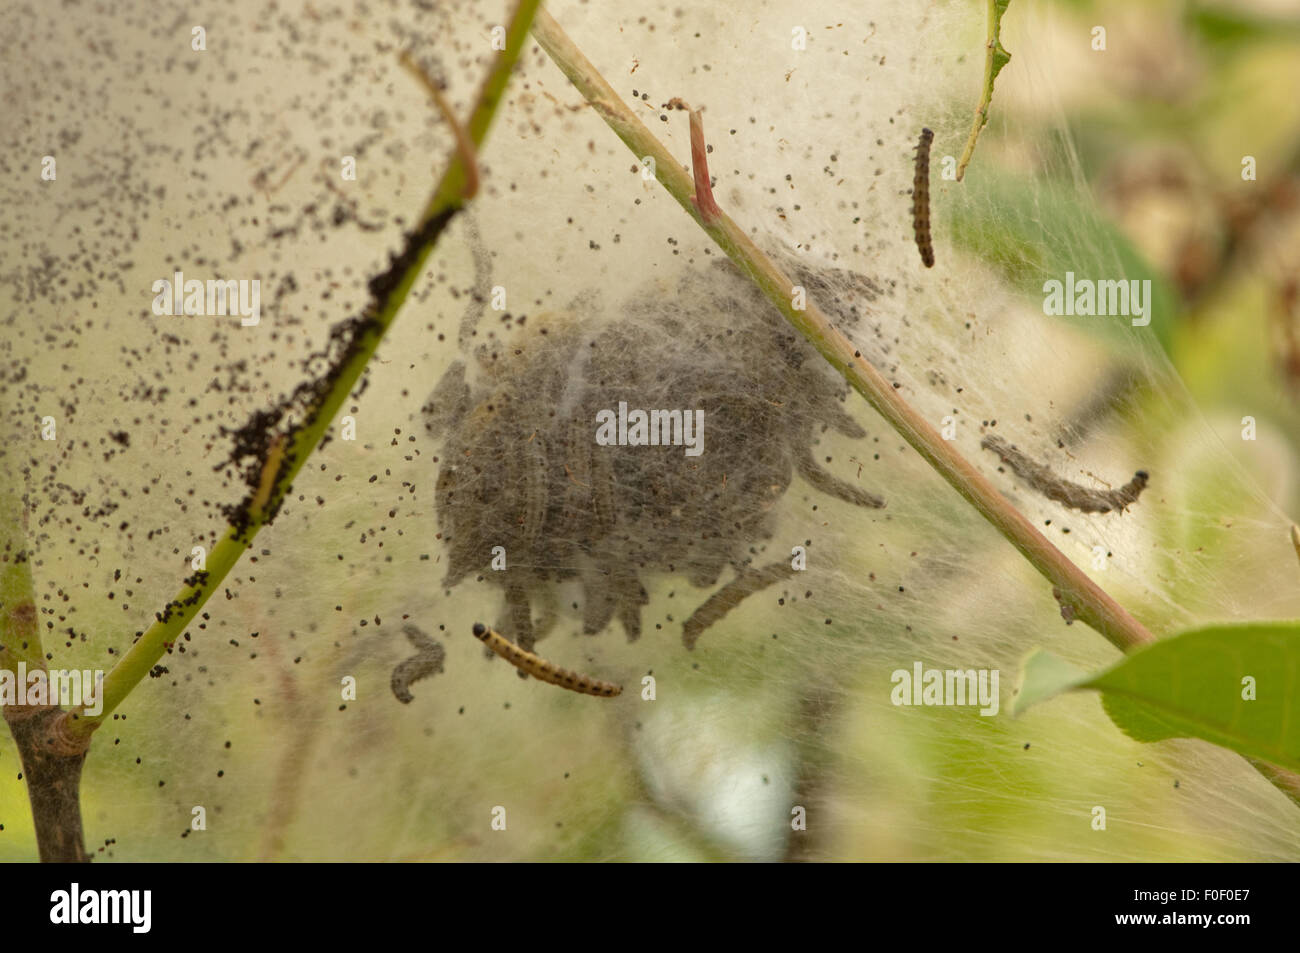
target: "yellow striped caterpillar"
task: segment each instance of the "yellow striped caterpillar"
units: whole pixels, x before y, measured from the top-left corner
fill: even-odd
[[[520,670],[544,682],[552,684],[577,692],[602,697],[613,697],[621,694],[623,686],[596,679],[559,667],[535,654],[519,647],[492,629],[480,623],[473,625],[473,634],[494,652]]]
[[[286,442],[286,434],[280,433],[269,444],[265,461],[260,472],[258,487],[247,507],[247,513],[254,515],[262,515],[263,510],[269,502],[279,475]]]
[[[933,132],[928,128],[923,128],[916,150],[912,213],[915,240],[925,267],[933,267],[935,260],[931,237],[929,198],[929,158]]]
[[[1140,469],[1129,482],[1118,489],[1102,490],[1086,488],[1057,477],[1047,468],[1033,461],[1014,446],[997,436],[988,434],[981,443],[981,448],[996,452],[1003,463],[1008,465],[1016,475],[1049,499],[1085,513],[1105,513],[1115,509],[1121,511],[1135,502],[1148,483],[1149,474]]]

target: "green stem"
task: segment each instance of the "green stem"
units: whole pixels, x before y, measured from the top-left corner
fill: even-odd
[[[978,138],[987,121],[996,77],[1009,60],[1010,55],[1001,44],[1000,35],[1001,20],[1011,0],[987,0],[987,25],[986,52],[981,97],[975,113],[971,130],[956,172],[956,181],[962,181],[966,167],[972,159]]]
[[[385,278],[387,282],[363,317],[340,365],[332,372],[328,389],[308,407],[305,425],[290,432],[282,455],[274,444],[264,465],[276,468],[268,475],[274,480],[270,494],[255,493],[241,525],[231,525],[208,557],[205,571],[184,587],[104,679],[102,712],[94,716],[72,713],[68,733],[76,737],[87,736],[112,713],[167,652],[252,543],[259,530],[274,516],[293,479],[319,444],[399,312],[445,226],[464,205],[464,190],[472,178],[462,150],[455,152],[405,249]],[[481,147],[540,5],[540,0],[519,0],[507,32],[506,47],[499,54],[482,87],[465,131],[477,150]]]
[[[53,701],[40,705],[4,704],[2,713],[18,751],[32,813],[33,826],[41,862],[87,862],[87,857],[80,809],[79,786],[86,745],[65,735],[63,713]],[[0,669],[9,672],[18,685],[21,665],[27,673],[46,670],[40,635],[26,529],[26,506],[18,491],[19,474],[10,472],[0,476],[4,481],[0,488]],[[0,460],[9,463],[2,452]]]

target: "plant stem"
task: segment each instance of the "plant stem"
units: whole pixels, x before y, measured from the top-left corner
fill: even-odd
[[[999,531],[1052,586],[1060,605],[1126,653],[1155,640],[1151,633],[1052,544],[948,441],[944,440],[924,416],[909,405],[879,371],[865,359],[810,299],[803,311],[793,308],[793,283],[722,210],[705,220],[692,200],[693,178],[620,98],[549,14],[540,10],[533,28],[534,37],[574,86],[639,159],[652,155],[659,182],[791,323],[847,381],[962,497]],[[1300,778],[1272,766],[1263,774],[1296,803],[1300,805]]]
[[[288,445],[272,443],[263,467],[263,487],[270,468],[274,468],[271,492],[250,498],[246,523],[231,526],[209,555],[204,572],[186,585],[104,679],[102,712],[94,717],[70,712],[69,733],[77,737],[88,737],[117,707],[171,647],[254,540],[258,531],[273,517],[298,472],[321,441],[337,413],[361,377],[369,361],[395,319],[444,228],[465,203],[465,191],[478,177],[465,163],[471,151],[457,147],[420,221],[390,271],[371,283],[374,299],[363,315],[340,363],[330,373],[329,386],[308,408],[305,424],[287,433]],[[464,132],[476,151],[483,143],[541,0],[519,0],[507,32],[506,44],[485,80]]]
[[[0,487],[0,670],[8,670],[16,675],[18,662],[25,662],[28,670],[44,669],[45,665],[35,605],[34,586],[26,537],[26,507],[13,482],[22,478],[20,474],[0,472],[3,483]]]
[[[5,718],[19,752],[33,817],[33,824],[40,860],[44,862],[88,862],[80,806],[80,781],[89,739],[70,738],[66,730],[65,713],[56,706],[13,706],[5,705]]]
[[[18,750],[32,812],[35,834],[42,862],[87,862],[79,797],[80,777],[86,749],[85,744],[65,736],[61,710],[52,701],[42,705],[4,704],[4,717]],[[0,669],[10,673],[16,684],[25,684],[19,677],[19,665],[24,665],[27,673],[47,670],[42,650],[26,530],[26,508],[14,482],[21,475],[8,472],[0,491]]]
[[[1002,45],[1000,37],[1001,20],[1011,0],[987,0],[987,27],[986,52],[981,97],[976,109],[971,130],[957,168],[956,181],[962,181],[966,167],[972,159],[978,138],[987,121],[996,77],[1010,59],[1010,55]]]

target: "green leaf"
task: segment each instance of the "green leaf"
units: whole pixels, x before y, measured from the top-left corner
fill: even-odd
[[[1001,22],[1011,0],[994,0],[993,9],[991,64],[991,74],[988,81],[991,90],[992,83],[1005,65],[1009,62],[1011,55],[1002,45],[1000,35]]]
[[[1023,180],[988,169],[952,197],[948,210],[952,240],[994,266],[1025,295],[1042,303],[1045,278],[1064,280],[1067,271],[1095,280],[1151,280],[1151,324],[1146,328],[1165,351],[1171,348],[1178,310],[1175,290],[1142,256],[1135,246],[1094,208],[1084,203],[1075,187],[1062,182],[1047,182],[1028,189]],[[1116,348],[1132,349],[1129,317],[1052,316],[1051,320],[1068,323]]]
[[[1189,26],[1204,39],[1215,45],[1227,47],[1250,43],[1294,41],[1300,34],[1300,21],[1293,17],[1265,15],[1222,7],[1217,9],[1207,8],[1194,8],[1187,18]]]
[[[1027,659],[1022,687],[1012,711],[1017,712],[1066,690],[1094,689],[1102,693],[1105,710],[1118,727],[1135,740],[1146,742],[1185,737],[1199,738],[1294,771],[1300,768],[1300,622],[1265,622],[1240,625],[1221,625],[1185,632],[1140,649],[1113,667],[1093,676],[1072,679],[1067,664],[1040,651]],[[1243,698],[1246,677],[1253,678],[1254,699]]]
[[[1016,716],[1029,707],[1073,688],[1089,676],[1086,671],[1043,649],[1035,649],[1025,660],[1021,676],[1021,685],[1011,704],[1011,715]]]

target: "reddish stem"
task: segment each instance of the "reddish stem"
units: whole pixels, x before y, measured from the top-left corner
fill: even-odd
[[[720,220],[722,213],[713,196],[707,160],[707,151],[702,122],[702,117],[699,109],[690,109],[690,119],[691,149],[695,192],[692,201],[699,211],[706,224],[713,224]]]

